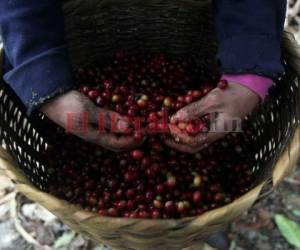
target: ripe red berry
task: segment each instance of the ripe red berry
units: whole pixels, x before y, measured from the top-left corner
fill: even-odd
[[[146,211],[139,211],[138,213],[138,217],[142,219],[146,219],[150,217],[149,213]]]
[[[115,208],[109,208],[107,211],[108,215],[112,217],[117,217],[119,214],[118,210]]]
[[[142,183],[140,183],[137,187],[137,192],[141,194],[142,193],[143,193],[145,189],[145,185]]]
[[[89,205],[91,205],[92,206],[97,204],[97,199],[94,197],[90,197],[88,200]]]
[[[134,139],[138,141],[141,141],[143,139],[143,135],[142,135],[141,131],[135,131],[133,135]]]
[[[130,218],[138,218],[138,212],[134,211],[133,210],[130,214]]]
[[[157,209],[156,209],[152,211],[151,216],[153,219],[157,219],[161,218],[161,212]]]
[[[101,209],[105,208],[105,203],[103,199],[100,199],[98,202],[98,208]]]
[[[130,218],[130,212],[128,211],[125,212],[121,215],[125,218]]]
[[[146,202],[151,203],[153,201],[154,197],[155,197],[153,192],[151,191],[147,191],[145,195],[145,198]]]
[[[85,188],[86,190],[91,189],[89,190],[94,189],[96,184],[94,180],[90,180],[85,183]]]
[[[194,98],[198,98],[202,96],[202,92],[198,90],[194,90],[193,92],[192,90],[192,95]]]
[[[216,193],[214,197],[214,201],[218,203],[223,202],[225,199],[225,195],[222,193]]]
[[[88,94],[91,89],[89,89],[91,88],[87,86],[83,86],[80,88],[80,92],[85,93],[83,94]]]
[[[155,188],[157,194],[163,194],[165,191],[165,186],[162,184],[158,184]]]
[[[150,179],[155,177],[156,176],[156,172],[152,167],[148,167],[150,168],[147,168],[145,172],[146,176]]]
[[[104,100],[109,100],[107,101],[111,100],[111,93],[110,92],[106,92],[106,91],[102,93],[102,98],[103,96]]]
[[[137,101],[137,105],[142,109],[146,108],[147,106],[147,101],[143,100],[144,99],[140,99]]]
[[[177,111],[184,107],[185,106],[184,103],[180,102],[177,102],[175,105],[174,109]]]
[[[151,112],[150,114],[149,112],[148,118],[148,122],[151,122],[149,123],[153,122],[157,122],[158,120],[157,116],[155,112]]]
[[[190,123],[188,124],[187,125],[186,130],[187,134],[193,136],[198,134],[198,131],[195,126],[191,123]]]
[[[119,201],[116,205],[116,206],[118,210],[125,210],[123,209],[127,208],[127,202],[124,200]]]
[[[160,95],[159,95],[155,97],[154,100],[156,103],[161,104],[161,102],[165,101],[164,100],[164,96]]]
[[[157,128],[160,133],[164,133],[168,132],[168,124],[164,122],[161,122],[157,124]]]
[[[112,82],[110,81],[105,81],[103,84],[106,90],[110,91],[113,90],[114,87]]]
[[[121,198],[122,198],[124,194],[122,189],[118,189],[116,192],[116,198],[120,199]]]
[[[147,133],[151,134],[156,133],[157,133],[157,123],[156,122],[152,122],[148,124],[147,127]]]
[[[105,209],[100,209],[99,211],[98,209],[98,214],[101,216],[107,216],[108,214],[107,210]]]
[[[134,197],[136,193],[134,189],[128,189],[126,192],[127,199],[128,197],[129,199]]]
[[[184,98],[185,103],[188,104],[192,103],[193,101],[193,96],[191,95],[186,95]]]
[[[92,100],[96,100],[99,95],[97,91],[95,90],[90,90],[88,93],[88,97]]]
[[[143,158],[144,154],[141,150],[137,149],[135,151],[134,149],[131,153],[132,158],[135,160],[141,160]]]
[[[144,168],[148,167],[152,164],[150,163],[152,162],[150,157],[145,156],[142,160],[141,162],[141,166]]]
[[[184,102],[184,97],[182,96],[178,96],[177,98],[177,102],[182,102],[180,103]]]
[[[169,176],[166,182],[166,186],[170,189],[174,189],[176,185],[176,177],[172,176]]]
[[[202,195],[200,191],[195,191],[193,194],[193,198],[192,198],[194,203],[197,204],[200,202],[201,202],[202,198]]]
[[[124,175],[124,180],[127,182],[131,182],[137,179],[137,174],[133,172],[126,172]]]
[[[172,201],[167,201],[165,204],[164,208],[166,212],[166,213],[171,214],[173,214],[176,210],[176,206],[174,202]]]
[[[134,207],[134,202],[132,200],[128,200],[127,203],[127,208],[128,210],[132,210]]]
[[[211,91],[212,87],[208,86],[204,86],[202,90],[203,95],[206,95]]]
[[[164,151],[162,150],[164,149],[161,143],[159,142],[154,142],[150,144],[150,148],[155,151],[158,152]]]
[[[228,86],[228,81],[223,79],[221,80],[220,80],[218,84],[218,88],[222,89],[223,90],[227,88]]]
[[[137,110],[133,108],[129,108],[131,109],[128,109],[127,113],[129,117],[136,117],[137,115]]]

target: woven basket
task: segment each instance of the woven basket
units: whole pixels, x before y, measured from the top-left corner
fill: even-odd
[[[43,158],[41,152],[47,148],[47,130],[41,128],[42,119],[40,117],[28,118],[24,108],[10,88],[3,82],[0,87],[0,136],[3,146],[0,150],[0,171],[14,180],[19,191],[48,209],[76,231],[85,235],[96,241],[109,245],[114,249],[159,250],[180,249],[191,247],[201,250],[201,242],[208,236],[235,220],[255,203],[271,192],[292,170],[299,156],[299,98],[300,50],[292,36],[286,33],[283,39],[284,64],[286,73],[276,84],[266,101],[252,117],[255,128],[255,152],[253,153],[256,163],[253,170],[257,173],[257,183],[250,192],[226,206],[206,213],[198,217],[175,220],[148,220],[101,217],[49,195],[46,191],[51,174],[47,170],[47,163]],[[114,0],[79,0],[75,1],[63,1],[66,20],[66,31],[70,49],[71,59],[74,67],[102,63],[111,58],[116,51],[121,49],[129,53],[146,53],[163,52],[170,55],[190,55],[198,61],[214,57],[216,52],[216,44],[212,24],[210,1],[176,0]]]

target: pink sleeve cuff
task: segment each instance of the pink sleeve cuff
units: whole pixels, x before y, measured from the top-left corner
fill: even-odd
[[[265,77],[253,74],[238,74],[234,75],[230,74],[223,74],[221,78],[222,80],[226,80],[230,82],[236,83],[244,86],[248,88],[260,96],[261,100],[263,101],[268,93],[268,89],[272,86],[273,82],[270,78]]]

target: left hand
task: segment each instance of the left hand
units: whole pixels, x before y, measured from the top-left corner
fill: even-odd
[[[142,138],[138,140],[128,133],[129,122],[128,119],[113,111],[97,107],[92,101],[83,94],[78,91],[73,90],[54,98],[40,107],[40,111],[44,113],[48,118],[60,126],[64,128],[70,133],[92,143],[99,145],[109,150],[116,152],[126,151],[138,147],[143,142]],[[82,128],[85,122],[81,119],[83,114],[87,114],[86,132]],[[98,119],[100,114],[102,114],[104,119],[102,122]],[[71,122],[67,117],[71,116]],[[103,131],[99,128],[103,126]],[[108,131],[104,130],[105,127]]]
[[[170,124],[169,128],[173,138],[169,138],[165,139],[166,145],[180,151],[188,153],[196,153],[213,142],[223,137],[233,129],[235,130],[236,122],[241,122],[246,115],[253,111],[260,101],[260,97],[255,93],[249,89],[239,84],[233,83],[229,83],[227,88],[223,90],[218,88],[213,89],[209,94],[200,100],[190,104],[180,110],[175,114],[174,118],[180,121],[190,121],[198,119],[207,114],[215,115],[215,118],[210,125],[211,129],[206,133],[201,133],[194,136],[189,136],[186,132],[182,131],[176,126]]]

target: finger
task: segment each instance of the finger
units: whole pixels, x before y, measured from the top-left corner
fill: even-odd
[[[218,115],[213,121],[210,126],[210,130],[208,134],[206,136],[206,143],[210,144],[211,143],[223,137],[230,132],[234,131],[234,130],[236,126],[235,122],[236,120],[228,116],[224,113],[219,113]]]
[[[188,145],[178,143],[172,138],[168,138],[164,140],[164,143],[171,148],[173,148],[175,150],[186,153],[192,154],[197,152],[201,150],[204,146],[198,147],[191,147]]]
[[[204,146],[206,147],[209,145],[222,138],[234,129],[233,124],[231,124],[233,120],[229,117],[222,113],[221,112],[214,120],[210,127],[210,131],[207,133],[202,133],[196,136],[195,135],[194,141],[198,142],[194,145],[200,146]]]
[[[134,148],[138,147],[144,141],[138,141],[134,138],[131,136],[119,136],[112,134],[108,133],[101,136],[100,143],[102,146],[112,150],[116,152],[133,149]]]
[[[180,121],[187,121],[195,119],[205,115],[205,114],[210,113],[209,106],[209,98],[207,97],[205,97],[200,100],[192,103],[179,110],[173,117],[175,120]]]
[[[201,134],[194,136],[190,136],[185,132],[181,130],[176,126],[172,125],[169,125],[170,132],[173,137],[175,141],[183,143],[190,146],[191,147],[197,147],[205,143],[205,137],[201,136],[203,135]]]
[[[136,139],[131,136],[118,136],[114,134],[110,133],[102,133],[100,134],[98,130],[92,127],[90,127],[86,133],[76,133],[75,135],[85,140],[90,142],[101,146],[107,149],[117,152],[131,149],[137,147],[143,143],[143,139],[138,141]]]

